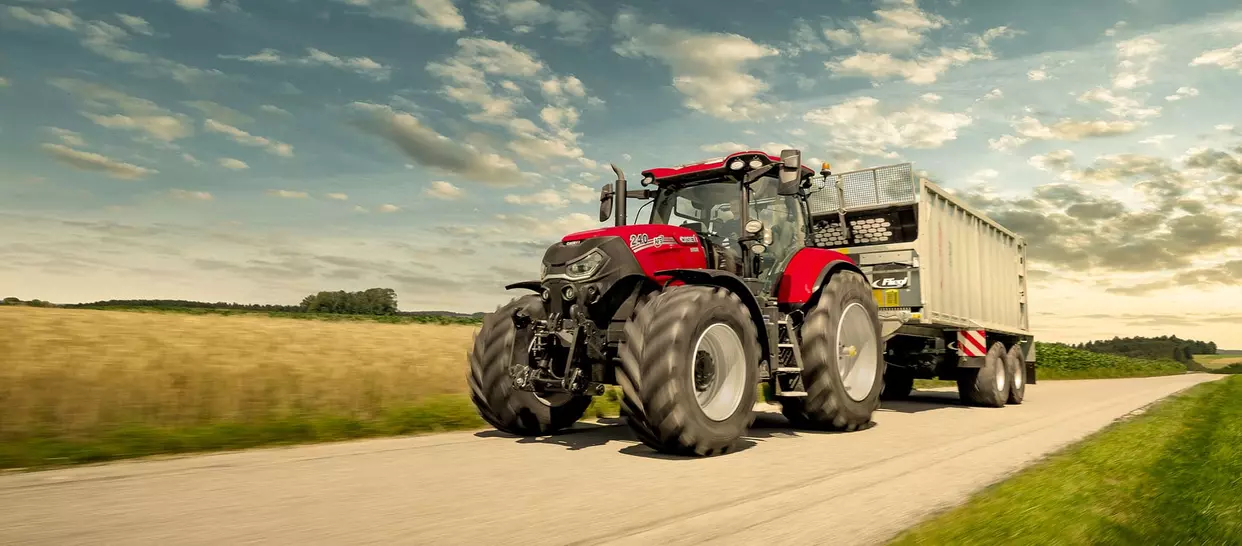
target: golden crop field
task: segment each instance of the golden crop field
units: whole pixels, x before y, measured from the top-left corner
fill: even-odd
[[[1242,364],[1242,355],[1195,355],[1195,361],[1207,368],[1212,369],[1221,369],[1236,364]]]
[[[466,355],[476,326],[334,322],[267,318],[263,316],[198,316],[181,314],[0,307],[0,438],[51,430],[58,436],[92,433],[102,427],[130,423],[178,428],[224,421],[243,422],[276,418],[293,414],[346,416],[364,420],[435,395],[466,392]]]

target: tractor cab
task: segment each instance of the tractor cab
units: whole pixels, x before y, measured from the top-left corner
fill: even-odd
[[[772,274],[798,250],[805,246],[810,227],[805,202],[798,197],[815,172],[801,164],[797,151],[788,150],[785,158],[772,156],[760,151],[746,151],[693,164],[643,171],[642,185],[651,189],[627,193],[630,198],[650,199],[641,208],[651,208],[644,218],[640,211],[639,222],[685,227],[695,232],[704,246],[709,267],[726,271],[743,278],[756,279],[768,286],[777,278]],[[613,191],[610,184],[604,188],[601,198],[601,221],[607,220],[613,211]],[[623,225],[624,207],[617,202],[617,225]],[[624,176],[618,173],[618,185],[624,185]]]

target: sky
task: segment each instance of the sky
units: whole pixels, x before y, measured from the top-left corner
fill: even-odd
[[[800,148],[809,164],[828,161],[839,171],[904,162],[1025,237],[1030,244],[1032,326],[1038,339],[1072,342],[1132,335],[1175,335],[1242,349],[1242,111],[1242,10],[1231,0],[986,1],[982,0],[794,0],[756,4],[739,0],[594,2],[583,0],[0,0],[0,296],[69,302],[147,298],[292,304],[317,291],[394,287],[402,310],[490,311],[513,296],[503,284],[537,277],[541,251],[565,233],[596,227],[599,186],[613,179],[609,162],[631,174],[748,149]]]

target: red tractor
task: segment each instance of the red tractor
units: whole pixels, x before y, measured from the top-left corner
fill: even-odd
[[[615,214],[615,226],[570,234],[544,252],[540,279],[514,283],[505,288],[531,290],[486,317],[469,354],[472,399],[482,417],[499,430],[522,436],[551,434],[576,422],[607,384],[622,387],[622,414],[642,442],[663,453],[707,456],[727,452],[752,424],[759,383],[768,383],[784,414],[796,426],[853,431],[867,426],[880,402],[885,366],[878,307],[863,271],[845,254],[806,245],[812,229],[807,201],[816,171],[802,165],[799,150],[783,150],[780,157],[752,150],[701,163],[643,171],[642,190],[628,191],[624,174],[615,166],[616,188],[606,184],[601,192],[600,222]],[[641,199],[651,208],[644,224],[626,225],[626,199]]]

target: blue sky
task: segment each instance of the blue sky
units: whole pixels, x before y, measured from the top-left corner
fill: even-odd
[[[774,2],[758,10],[752,2],[632,2],[457,0],[0,0],[0,249],[0,286],[7,295],[64,302],[117,298],[174,298],[280,303],[320,290],[394,287],[404,309],[488,310],[507,299],[501,284],[535,276],[541,248],[565,232],[596,226],[594,199],[613,161],[629,173],[716,156],[738,148],[800,147],[808,160],[828,160],[841,169],[907,161],[1028,237],[1041,283],[1032,294],[1036,328],[1053,338],[1073,340],[1124,333],[1169,333],[1224,342],[1242,316],[1221,302],[1241,300],[1242,113],[1234,107],[1242,81],[1242,11],[1231,1],[1108,0],[1097,2],[908,1]]]

